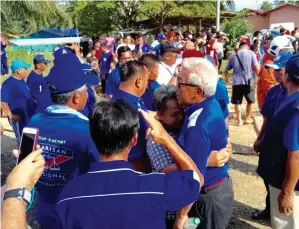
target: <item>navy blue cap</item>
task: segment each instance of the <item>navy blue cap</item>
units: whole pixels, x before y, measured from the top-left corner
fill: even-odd
[[[43,63],[47,64],[52,62],[46,58],[43,54],[38,54],[34,57],[33,62],[35,64]]]
[[[299,53],[298,53],[295,55],[290,59],[288,61],[286,65],[286,73],[296,78],[297,79],[299,79]]]
[[[65,47],[57,49],[54,53],[55,64],[60,63],[65,63],[63,64],[70,63],[81,63],[79,58],[74,51],[69,48]]]
[[[75,64],[65,63],[64,65],[60,64],[55,64],[51,69],[46,79],[49,85],[50,91],[59,94],[61,94],[73,91],[77,89],[78,89],[84,85],[98,85],[99,83],[99,79],[98,75],[94,74],[86,74],[83,70],[83,66],[84,68],[85,64]]]

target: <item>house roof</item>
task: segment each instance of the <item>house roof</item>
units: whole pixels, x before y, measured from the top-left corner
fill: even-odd
[[[284,4],[273,9],[266,11],[263,12],[259,10],[249,9],[247,9],[251,12],[249,13],[253,13],[257,15],[265,16],[270,13],[274,11],[278,10],[287,6],[295,7],[298,8],[299,11],[299,7],[298,5],[294,5],[289,3],[285,3],[287,4]]]

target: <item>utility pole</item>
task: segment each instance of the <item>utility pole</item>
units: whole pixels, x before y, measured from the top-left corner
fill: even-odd
[[[217,4],[216,19],[216,30],[219,31],[220,29],[220,0],[217,0]]]

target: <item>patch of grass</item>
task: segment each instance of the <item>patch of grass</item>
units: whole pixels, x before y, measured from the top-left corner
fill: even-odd
[[[21,59],[25,61],[26,62],[33,64],[33,59],[36,54],[44,54],[46,58],[52,61],[53,61],[54,57],[52,52],[29,52],[25,50],[13,50],[12,47],[8,47],[6,48],[8,59],[9,72],[7,75],[1,76],[1,85],[11,74],[10,65],[13,60],[16,59]],[[53,62],[48,64],[48,68],[46,70],[43,74],[45,76],[47,76],[51,67],[53,66]],[[32,68],[29,69],[29,73],[33,68],[33,65]]]

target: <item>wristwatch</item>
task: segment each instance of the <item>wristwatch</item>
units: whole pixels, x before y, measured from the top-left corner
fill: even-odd
[[[25,201],[26,204],[29,205],[31,201],[31,192],[25,188],[23,187],[24,188],[13,189],[5,192],[3,200],[5,200],[5,199],[13,197],[13,198],[17,198],[17,199]]]

